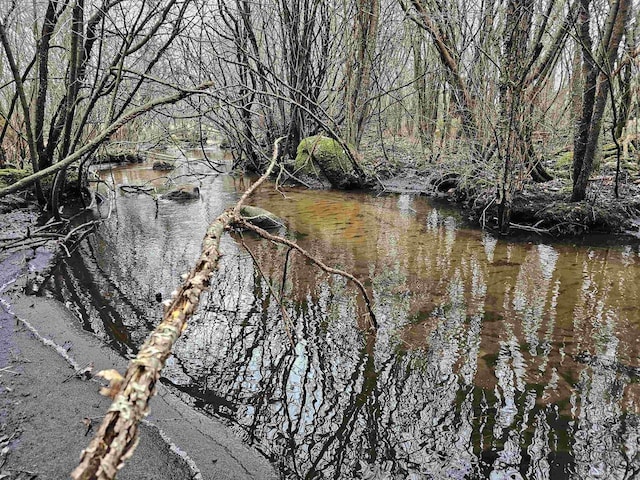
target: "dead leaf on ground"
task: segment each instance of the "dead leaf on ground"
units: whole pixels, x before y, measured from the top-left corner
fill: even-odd
[[[117,370],[113,369],[103,370],[97,373],[96,376],[104,378],[110,382],[108,387],[104,387],[100,389],[100,394],[107,396],[113,399],[117,395],[124,380],[122,376]]]

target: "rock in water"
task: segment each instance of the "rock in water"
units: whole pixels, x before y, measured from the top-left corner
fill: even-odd
[[[245,220],[254,225],[264,229],[269,229],[278,228],[284,226],[283,220],[267,210],[253,206],[243,206],[240,211],[240,213]]]
[[[365,182],[357,173],[348,155],[340,144],[334,139],[318,135],[305,138],[299,143],[295,163],[296,174],[315,179],[323,184],[327,182],[334,188],[343,189],[361,188]]]
[[[166,160],[157,160],[153,162],[152,170],[167,171],[169,171],[175,169],[175,165],[174,162]]]
[[[162,195],[161,198],[171,200],[186,200],[195,199],[199,198],[200,194],[198,186],[191,184],[183,184],[175,187],[170,190]]]

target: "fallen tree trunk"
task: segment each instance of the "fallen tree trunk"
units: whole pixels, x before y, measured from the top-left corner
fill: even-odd
[[[210,278],[217,267],[220,255],[219,248],[220,239],[224,231],[237,216],[242,205],[253,191],[270,175],[277,159],[280,139],[276,141],[271,162],[265,174],[246,191],[233,210],[226,210],[210,225],[202,243],[202,253],[196,265],[188,275],[180,289],[166,310],[162,321],[150,335],[135,358],[130,363],[121,385],[112,385],[115,394],[113,403],[91,443],[82,453],[79,466],[72,472],[71,477],[75,480],[110,480],[114,478],[118,470],[133,453],[137,444],[139,423],[147,414],[149,409],[148,404],[155,391],[155,386],[173,346],[186,327],[188,319],[194,314],[203,291],[208,287]]]
[[[203,241],[202,254],[196,266],[190,273],[166,312],[161,323],[151,334],[134,359],[130,363],[119,391],[89,447],[83,451],[80,465],[71,473],[74,480],[105,479],[113,479],[125,460],[131,456],[137,444],[139,422],[147,415],[149,401],[154,394],[157,381],[174,344],[186,327],[187,321],[194,313],[203,290],[208,286],[209,278],[217,267],[219,256],[219,239],[233,217],[231,212],[226,211],[211,224]]]
[[[371,302],[362,283],[350,274],[327,266],[304,251],[294,243],[269,234],[245,220],[241,212],[244,203],[272,172],[278,157],[278,145],[286,137],[280,137],[275,143],[271,162],[265,174],[246,191],[236,205],[222,213],[209,227],[202,243],[202,254],[165,311],[162,321],[150,335],[135,358],[131,361],[123,378],[114,372],[105,372],[105,378],[113,379],[107,392],[114,400],[89,446],[82,452],[80,464],[70,475],[75,480],[111,480],[134,451],[138,440],[138,426],[149,410],[149,402],[155,391],[155,386],[173,346],[187,326],[187,322],[197,308],[201,294],[208,287],[210,279],[217,267],[220,255],[219,245],[222,234],[229,226],[239,226],[252,230],[270,241],[287,244],[309,258],[323,270],[344,276],[355,283],[364,296],[369,310],[372,329],[377,326],[371,307]]]

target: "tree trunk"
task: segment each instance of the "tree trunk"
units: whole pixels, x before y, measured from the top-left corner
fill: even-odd
[[[423,150],[426,150],[433,142],[435,127],[435,122],[434,118],[437,114],[439,87],[439,83],[433,74],[427,80],[427,61],[423,56],[423,34],[420,29],[412,34],[413,66],[414,82],[417,97],[416,116],[416,125]]]
[[[380,6],[379,0],[356,0],[357,13],[354,22],[354,45],[350,60],[348,61],[346,73],[345,101],[346,107],[346,127],[345,140],[358,150],[370,111],[368,99],[372,71],[377,41]]]
[[[460,70],[459,57],[454,40],[450,35],[446,25],[441,26],[439,22],[434,19],[430,10],[431,6],[423,0],[410,0],[418,15],[418,25],[427,31],[431,36],[442,63],[446,70],[449,83],[453,89],[453,96],[462,125],[465,136],[470,142],[476,142],[478,138],[479,128],[473,112],[473,104],[471,95],[463,75]],[[438,12],[444,18],[451,18],[443,11]],[[407,6],[402,3],[403,9],[407,10]],[[477,144],[475,150],[483,150],[478,148]]]
[[[514,193],[519,190],[524,179],[523,173],[529,163],[529,156],[532,152],[530,115],[524,101],[523,86],[528,64],[527,53],[527,44],[530,31],[534,0],[509,0],[507,8],[502,61],[501,62],[502,70],[500,82],[500,93],[501,109],[499,125],[498,154],[502,164],[502,169],[498,184],[498,226],[501,233],[508,233],[510,222],[511,204]]]
[[[30,160],[35,174],[39,170],[39,166],[36,142],[33,133],[31,121],[29,104],[27,100],[24,85],[9,42],[4,23],[4,21],[0,21],[0,41],[4,49],[13,77],[16,86],[15,87],[19,97],[23,112],[26,132],[25,135],[28,144]],[[42,190],[39,180],[35,182],[35,189],[37,200],[40,205],[44,205],[46,201],[44,196]]]
[[[597,62],[595,61],[589,29],[589,16],[590,0],[581,0],[580,24],[579,33],[583,48],[583,69],[586,73],[584,86],[582,115],[578,124],[574,146],[572,202],[585,200],[589,177],[592,172],[597,146],[610,87],[609,78],[613,65],[617,58],[618,48],[626,26],[630,4],[630,0],[616,0],[611,3],[604,31],[598,50],[601,54]]]
[[[621,97],[619,102],[618,111],[617,122],[614,128],[614,133],[615,139],[619,141],[622,139],[623,133],[628,121],[633,98],[632,97],[632,66],[631,62],[626,62],[623,66],[618,79],[619,88],[621,92]],[[634,47],[633,35],[630,28],[627,28],[625,33],[626,45],[626,54],[631,57]]]

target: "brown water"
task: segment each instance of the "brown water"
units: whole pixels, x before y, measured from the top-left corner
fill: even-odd
[[[197,407],[227,420],[242,437],[259,448],[276,464],[284,478],[387,478],[391,479],[506,478],[637,478],[640,474],[640,310],[640,247],[631,244],[603,247],[502,240],[480,231],[463,227],[458,214],[419,197],[285,189],[278,191],[268,184],[251,201],[286,219],[288,236],[329,265],[347,270],[366,282],[380,327],[376,333],[369,332],[364,302],[342,278],[323,273],[293,252],[283,275],[287,249],[237,232],[223,242],[224,257],[206,302],[177,345],[164,378]],[[57,272],[51,289],[76,309],[85,326],[124,352],[134,351],[161,315],[154,294],[168,295],[198,254],[200,242],[208,223],[236,200],[248,180],[223,176],[200,178],[202,198],[185,204],[160,200],[157,219],[154,200],[148,196],[117,195],[115,211],[96,236]],[[117,182],[147,180],[158,174],[143,165],[118,169],[112,173]],[[280,307],[270,292],[278,292],[292,324],[289,338]],[[256,269],[242,242],[252,251],[261,269]]]

